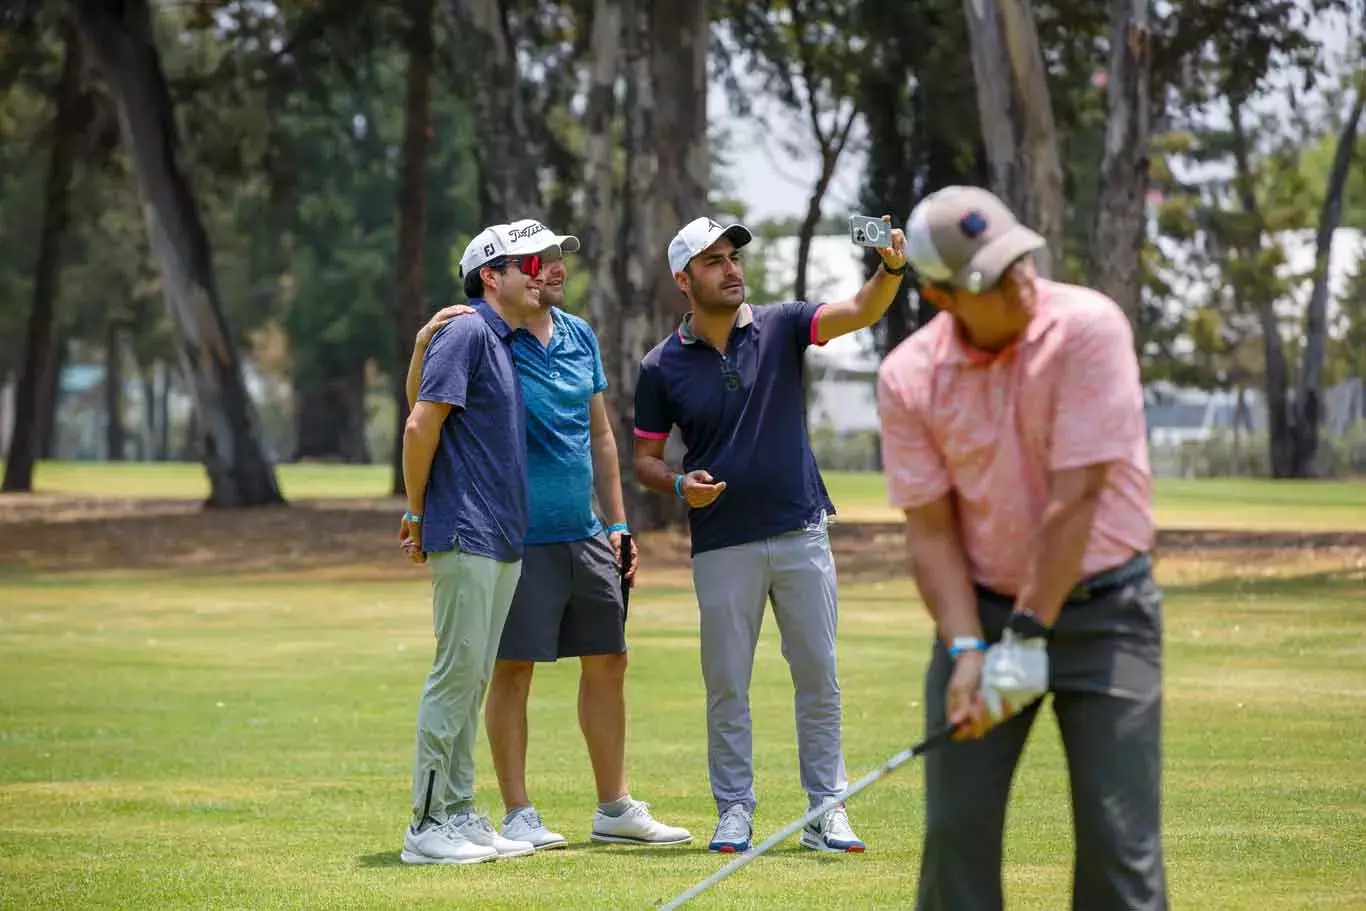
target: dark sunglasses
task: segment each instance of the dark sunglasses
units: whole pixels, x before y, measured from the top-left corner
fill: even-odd
[[[523,274],[530,278],[536,278],[540,273],[545,262],[539,254],[532,254],[518,257],[508,257],[500,260],[493,266],[500,270],[510,264],[515,263]]]

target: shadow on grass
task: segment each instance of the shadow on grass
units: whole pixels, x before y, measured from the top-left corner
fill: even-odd
[[[399,849],[362,855],[358,857],[358,865],[363,868],[377,868],[402,867],[406,866],[400,858]]]

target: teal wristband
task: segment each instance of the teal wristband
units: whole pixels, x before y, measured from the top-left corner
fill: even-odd
[[[606,531],[609,535],[620,532],[621,533],[625,533],[629,532],[629,526],[625,523],[616,523],[607,527]]]
[[[412,524],[421,524],[423,520],[423,515],[405,511],[403,517],[406,520]]]
[[[682,483],[685,477],[682,473],[675,477],[674,487],[676,494],[681,498],[685,497],[682,491]]]

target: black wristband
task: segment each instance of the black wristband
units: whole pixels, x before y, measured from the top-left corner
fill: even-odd
[[[1032,611],[1017,611],[1012,613],[1007,627],[1020,638],[1042,638],[1047,639],[1051,637],[1051,630],[1040,621]]]
[[[903,263],[900,267],[896,268],[888,267],[884,260],[880,267],[888,274],[894,276],[901,276],[907,271],[907,263]]]

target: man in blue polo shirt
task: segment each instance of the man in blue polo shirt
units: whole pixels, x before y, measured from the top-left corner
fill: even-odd
[[[408,508],[401,521],[400,544],[413,560],[431,564],[436,654],[419,705],[414,765],[412,822],[405,832],[401,860],[412,865],[469,863],[532,853],[533,844],[497,835],[488,819],[474,810],[475,747],[480,709],[520,570],[527,523],[525,439],[521,392],[509,344],[513,333],[538,307],[542,264],[562,254],[551,236],[520,233],[506,224],[480,231],[467,247],[459,263],[466,291],[478,316],[446,326],[427,347],[421,386],[403,433],[402,456]]]
[[[598,806],[592,820],[591,839],[601,842],[636,844],[680,844],[692,840],[689,831],[655,821],[646,804],[631,797],[626,782],[624,680],[627,663],[620,567],[622,535],[627,532],[616,441],[603,396],[607,384],[596,336],[586,322],[560,309],[564,299],[565,263],[561,259],[544,266],[538,305],[510,341],[526,409],[529,524],[521,575],[502,635],[485,708],[485,722],[506,812],[500,833],[509,838],[531,842],[538,849],[566,847],[565,836],[547,829],[526,788],[527,706],[535,664],[572,656],[580,658],[579,719],[596,780]],[[412,403],[424,374],[422,350],[444,322],[472,310],[459,305],[442,310],[419,332],[407,379],[408,397]],[[568,254],[580,249],[576,236],[556,236],[535,220],[513,222],[518,233],[549,238]],[[634,576],[636,552],[633,544],[626,563],[626,575]],[[606,527],[593,510],[594,491],[608,523]]]
[[[802,372],[806,347],[873,325],[891,304],[905,270],[903,231],[893,230],[891,246],[879,250],[883,265],[852,299],[820,305],[798,300],[754,308],[745,303],[744,274],[738,251],[753,238],[747,227],[698,218],[680,229],[667,250],[670,269],[692,308],[677,330],[652,349],[640,362],[635,403],[635,464],[638,482],[654,490],[689,502],[694,583],[700,611],[701,657],[707,700],[709,773],[719,818],[709,849],[726,853],[749,850],[755,805],[749,686],[765,603],[771,598],[794,685],[801,784],[813,808],[847,788],[841,741],[841,701],[836,669],[837,584],[826,524],[833,510],[805,430]],[[801,845],[818,851],[861,852],[864,848],[839,805],[802,830]],[[681,475],[664,462],[665,441],[676,425],[686,447]]]

